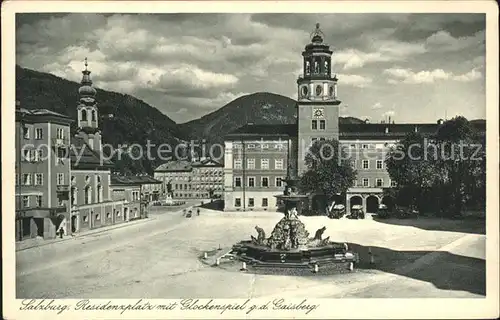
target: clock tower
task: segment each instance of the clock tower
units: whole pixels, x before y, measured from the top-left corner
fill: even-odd
[[[339,126],[338,122],[339,114],[339,104],[341,103],[337,98],[337,79],[336,75],[332,75],[331,60],[332,52],[328,44],[323,42],[323,34],[318,23],[315,30],[311,33],[311,42],[307,45],[302,53],[303,59],[303,74],[297,79],[298,96],[297,115],[298,131],[298,173],[302,174],[306,169],[304,161],[305,156],[314,141],[324,139],[338,139],[339,133]]]

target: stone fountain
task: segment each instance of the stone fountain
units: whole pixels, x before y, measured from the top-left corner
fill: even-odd
[[[330,241],[329,237],[323,239],[322,236],[327,227],[322,227],[315,232],[314,236],[310,237],[303,222],[298,218],[309,196],[298,193],[297,189],[298,179],[289,175],[283,181],[287,184],[284,194],[275,196],[284,203],[284,217],[276,224],[269,237],[266,237],[265,231],[260,227],[256,225],[257,237],[251,236],[251,240],[239,242],[233,246],[231,254],[251,266],[258,267],[312,267],[317,269],[319,265],[323,266],[328,264],[347,263],[352,271],[354,263],[358,262],[358,255],[350,251],[346,243],[337,243]]]

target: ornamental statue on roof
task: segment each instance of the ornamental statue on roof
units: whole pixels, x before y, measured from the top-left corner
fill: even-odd
[[[320,24],[318,23],[316,23],[316,27],[314,31],[312,32],[310,36],[313,43],[322,43],[323,41],[324,34],[320,28]]]

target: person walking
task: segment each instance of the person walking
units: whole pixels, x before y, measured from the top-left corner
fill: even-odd
[[[197,216],[200,216],[200,208],[198,208],[197,211]]]
[[[60,239],[64,238],[63,237],[64,232],[63,227],[60,227],[59,231],[58,231]]]

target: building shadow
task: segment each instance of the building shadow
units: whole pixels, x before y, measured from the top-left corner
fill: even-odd
[[[485,219],[462,219],[458,220],[442,218],[428,217],[410,218],[406,219],[390,218],[383,219],[373,215],[373,220],[382,223],[403,226],[410,226],[426,230],[458,232],[463,233],[479,234],[486,235],[486,226]]]
[[[349,243],[349,249],[359,254],[360,260],[356,267],[358,269],[373,270],[377,270],[431,283],[437,288],[444,290],[466,291],[475,294],[486,296],[486,264],[484,259],[470,257],[459,255],[444,251],[399,251],[381,247],[369,247],[359,244]],[[370,257],[369,248],[374,259],[372,264],[370,261]]]
[[[223,211],[224,209],[224,200],[223,200],[217,199],[219,200],[206,200],[202,202],[204,203],[199,206],[202,208],[219,211]]]

